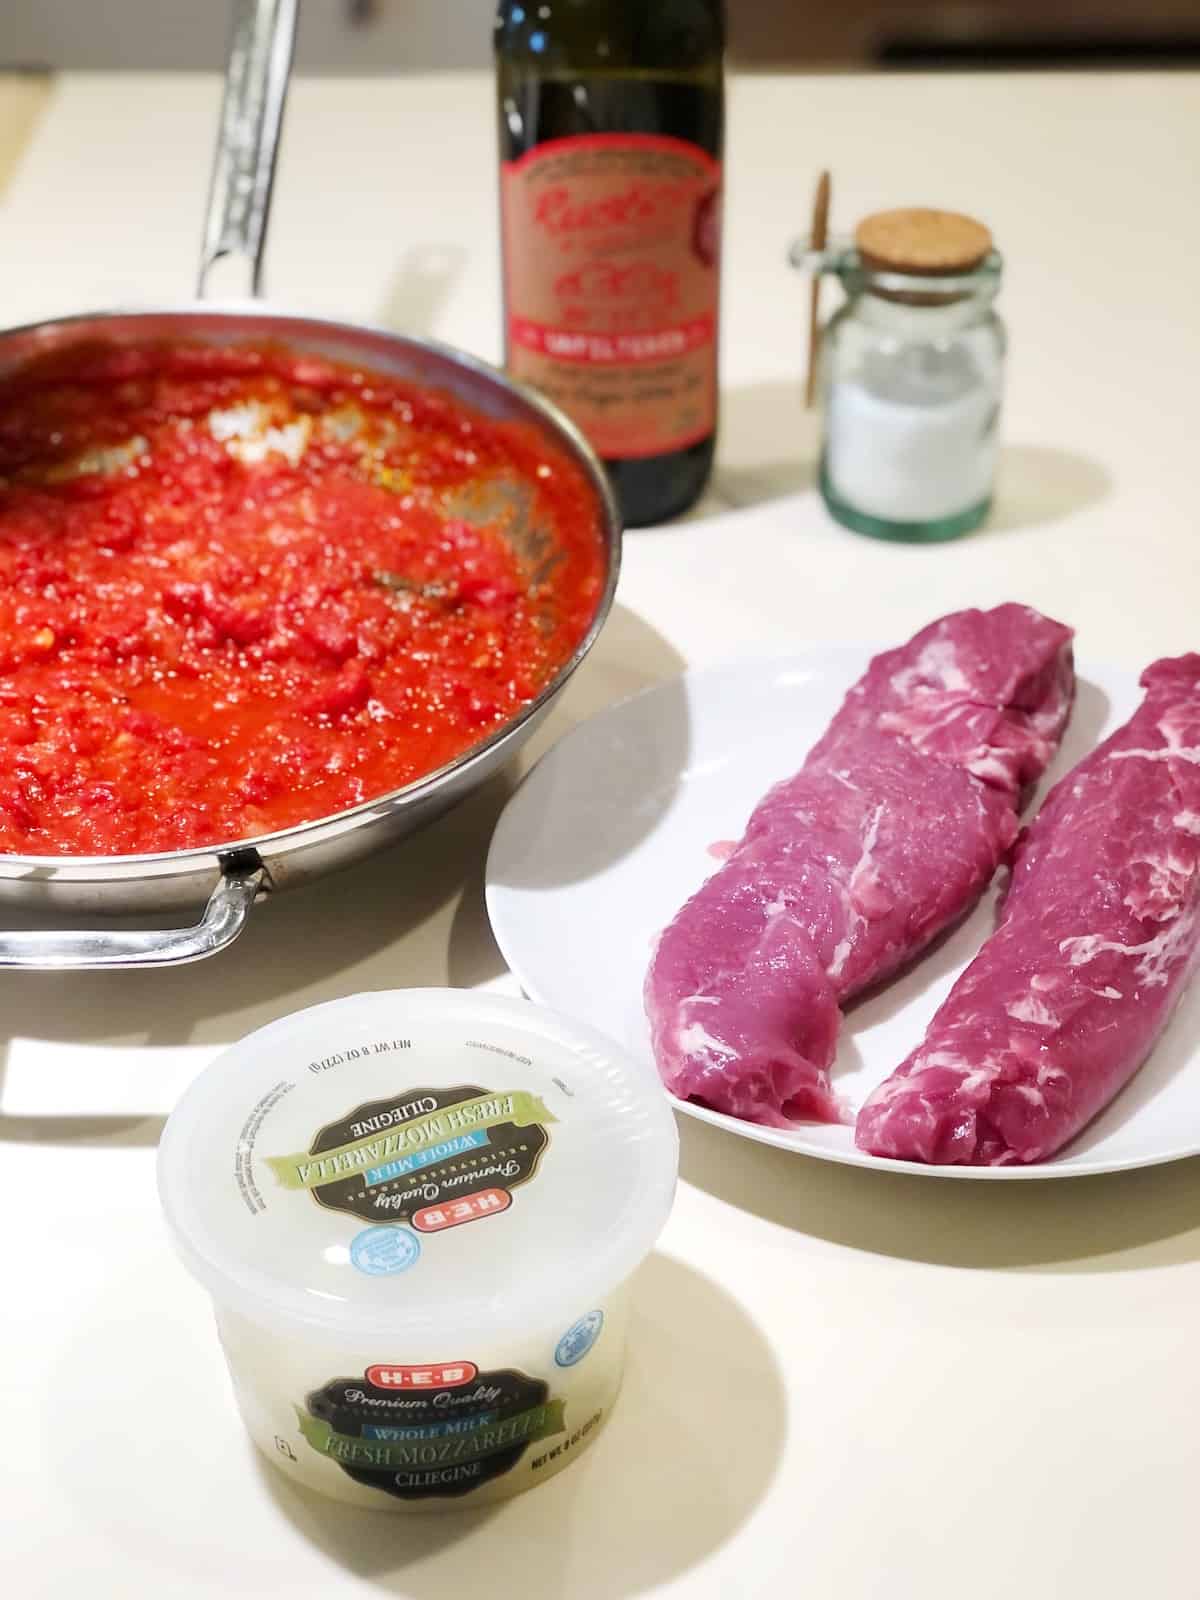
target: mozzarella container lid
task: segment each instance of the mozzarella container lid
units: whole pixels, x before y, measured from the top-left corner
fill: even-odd
[[[654,1073],[596,1031],[525,1002],[466,990],[415,989],[367,993],[306,1009],[258,1030],[224,1052],[188,1088],[167,1122],[158,1157],[158,1187],[170,1229],[187,1266],[220,1302],[261,1323],[296,1322],[343,1336],[380,1332],[455,1337],[467,1326],[492,1331],[538,1326],[599,1298],[625,1279],[652,1247],[670,1211],[679,1149],[673,1115]]]

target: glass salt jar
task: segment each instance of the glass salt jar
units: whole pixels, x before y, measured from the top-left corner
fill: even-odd
[[[1002,263],[986,227],[956,213],[908,209],[876,214],[858,226],[853,244],[803,254],[797,264],[837,277],[847,297],[822,334],[820,380],[825,414],[819,485],[827,508],[840,524],[862,533],[894,541],[931,542],[952,539],[981,525],[990,508],[996,463],[1006,341],[1003,325],[992,306],[1001,283]]]

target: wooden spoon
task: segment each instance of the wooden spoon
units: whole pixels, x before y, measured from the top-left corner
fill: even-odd
[[[808,360],[805,388],[805,407],[811,409],[814,404],[820,347],[819,301],[822,276],[819,271],[813,274],[810,290]],[[831,180],[829,171],[822,171],[815,191],[809,247],[813,251],[823,250],[827,244],[831,189]]]

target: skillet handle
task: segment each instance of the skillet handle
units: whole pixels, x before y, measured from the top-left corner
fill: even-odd
[[[50,931],[32,930],[0,933],[0,969],[75,970],[146,968],[193,962],[215,954],[231,944],[243,930],[253,901],[265,878],[262,865],[226,869],[210,897],[200,922],[191,927],[148,931]]]
[[[218,138],[214,156],[196,296],[203,299],[211,269],[221,258],[236,257],[243,280],[239,293],[257,296],[262,290],[262,260],[276,158],[292,58],[298,0],[233,0],[233,18]]]

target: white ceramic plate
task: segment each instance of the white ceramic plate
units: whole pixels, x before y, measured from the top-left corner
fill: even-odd
[[[797,769],[874,650],[847,646],[816,649],[785,660],[752,661],[687,674],[599,713],[560,741],[526,778],[499,821],[488,860],[486,903],[504,957],[531,998],[590,1023],[649,1059],[650,1050],[640,993],[653,939],[717,863],[709,847],[739,837],[754,805],[769,786]],[[678,1109],[743,1137],[828,1160],[933,1176],[1006,1181],[1078,1176],[1150,1165],[1200,1153],[1200,984],[1186,997],[1153,1057],[1114,1103],[1057,1158],[1031,1167],[930,1167],[875,1158],[854,1149],[850,1127],[807,1125],[788,1131],[761,1127],[676,1100]],[[989,893],[971,917],[898,981],[849,1011],[833,1077],[854,1106],[914,1048],[934,1011],[993,925],[993,895]],[[1131,713],[1140,699],[1134,673],[1093,665],[1080,673],[1079,695],[1068,733],[1046,786]]]

